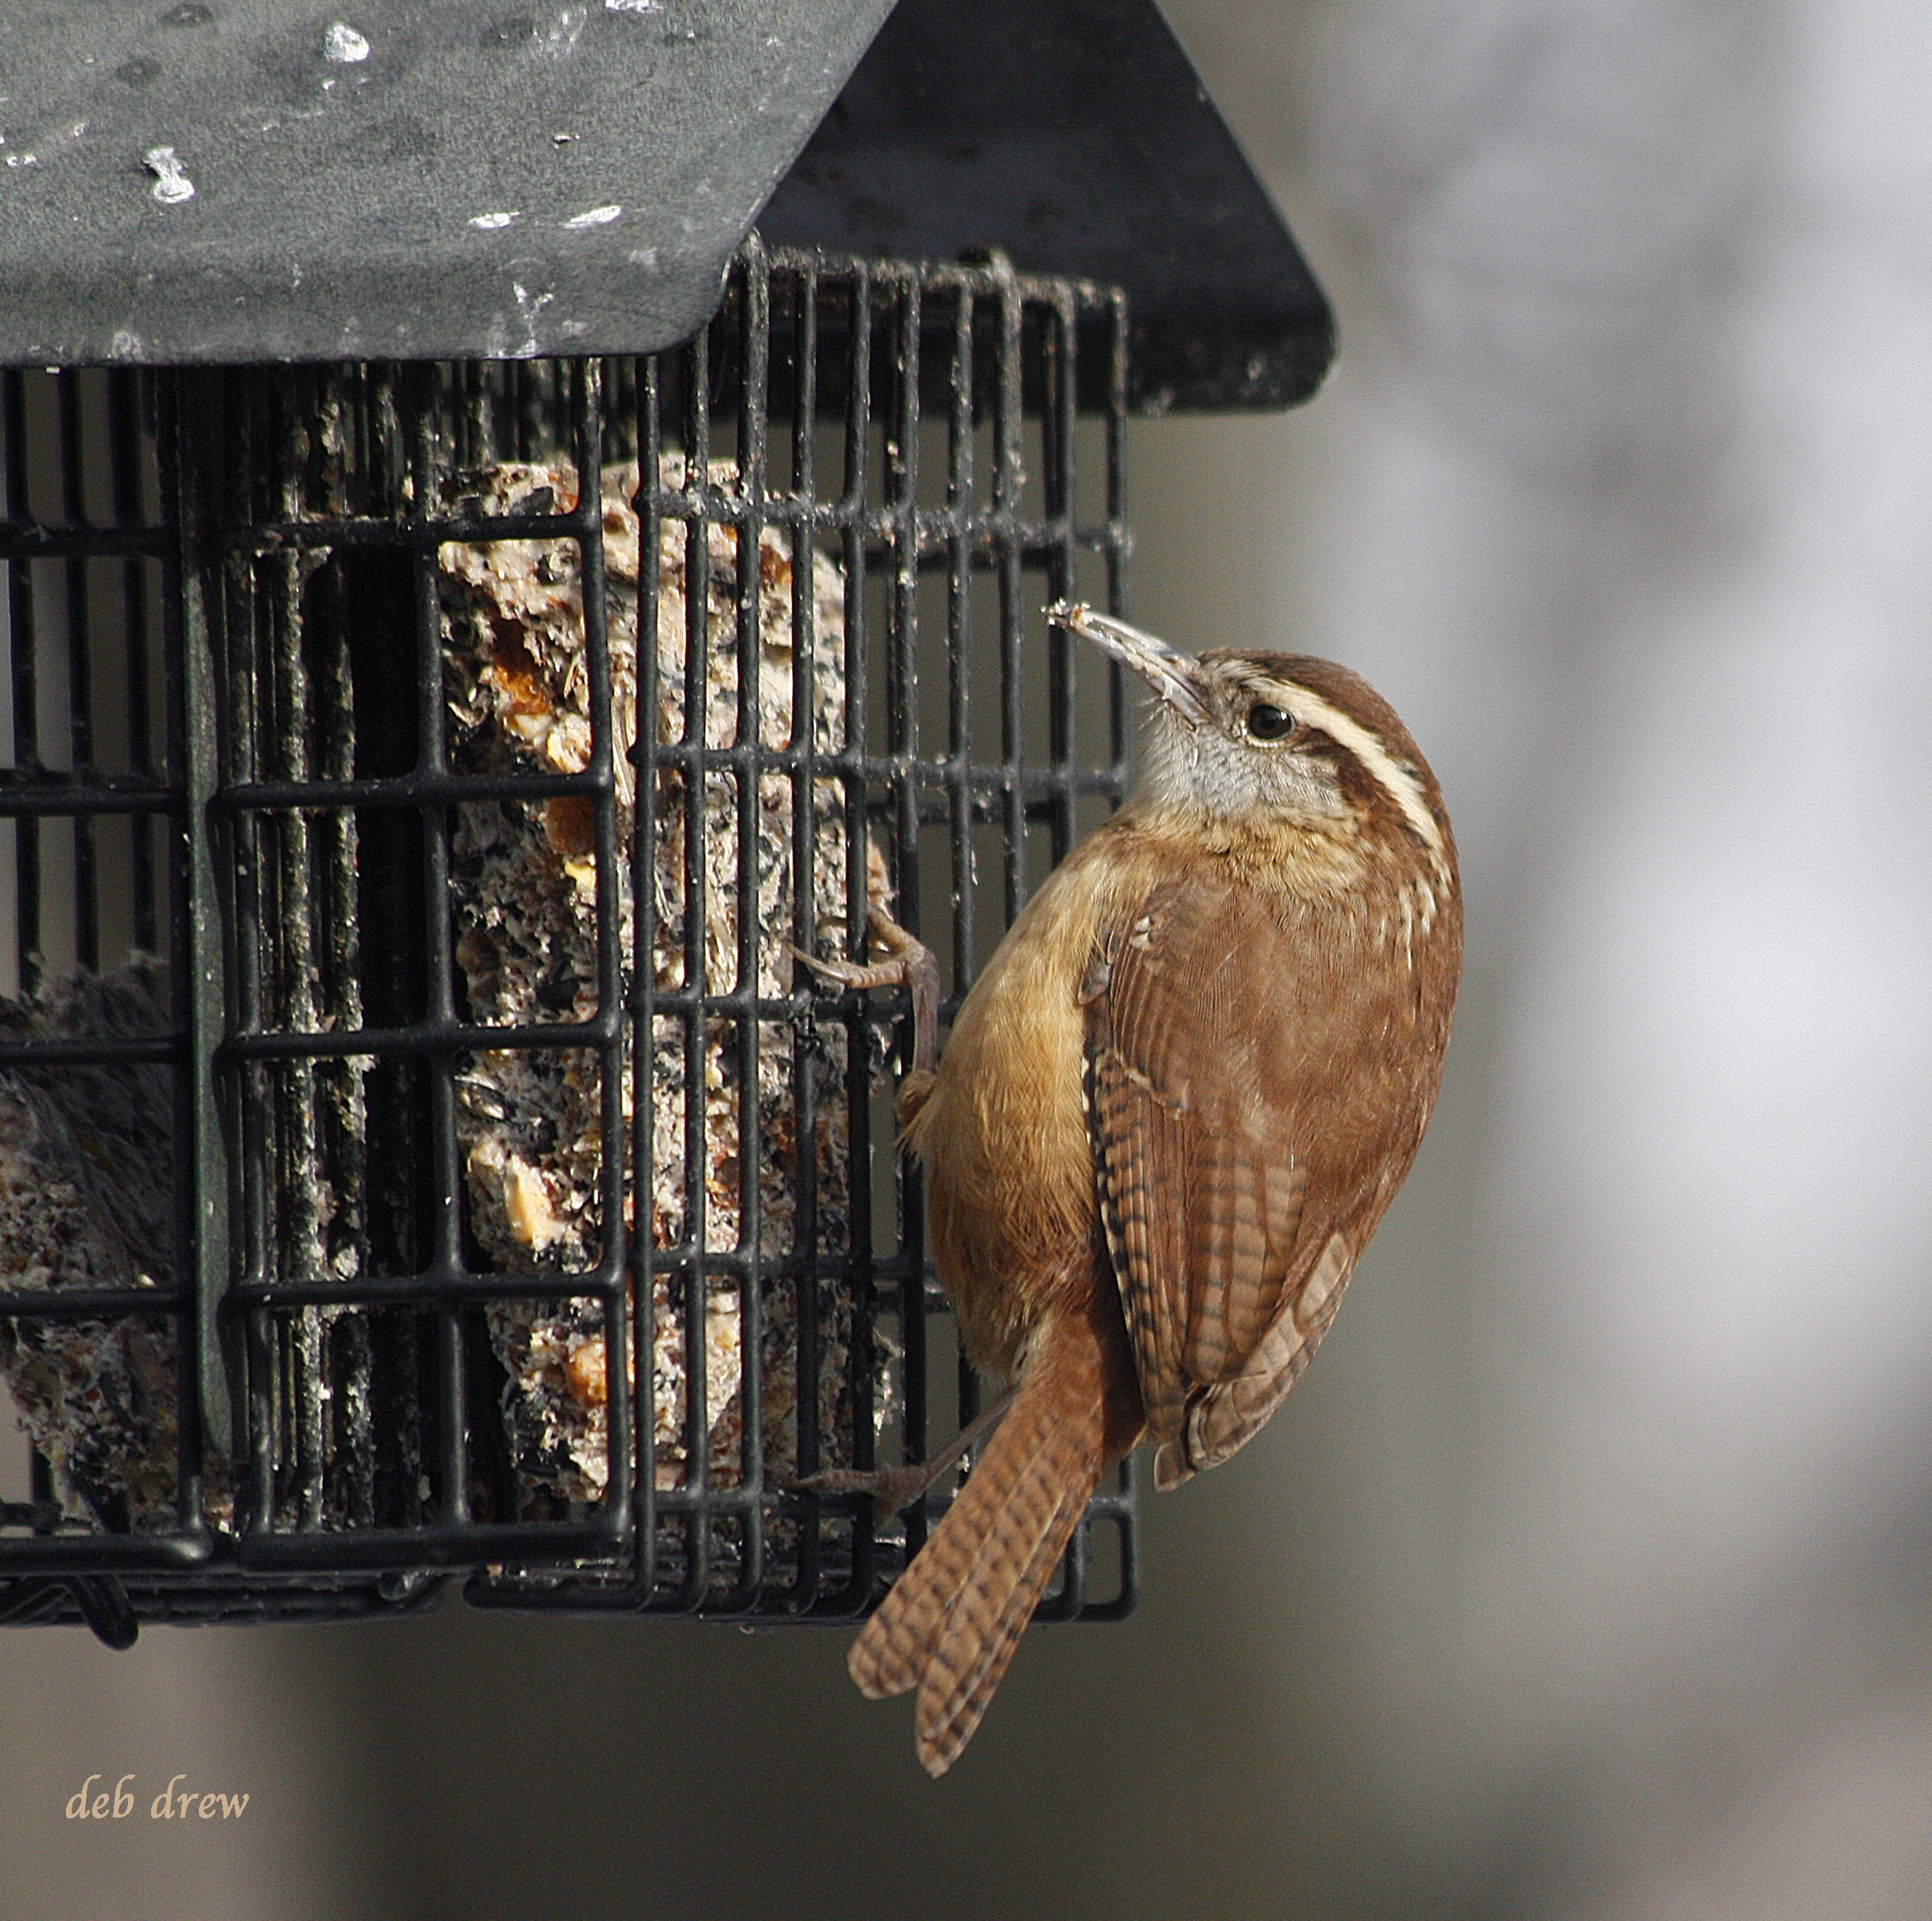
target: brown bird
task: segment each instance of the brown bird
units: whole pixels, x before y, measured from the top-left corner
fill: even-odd
[[[1062,604],[1048,616],[1132,667],[1155,692],[1140,783],[1129,803],[1070,854],[1016,920],[958,1010],[942,1060],[937,1056],[938,969],[927,950],[875,910],[876,964],[811,963],[845,986],[909,985],[916,1017],[914,1062],[899,1095],[904,1138],[927,1169],[933,1255],[974,1367],[1013,1382],[1003,1419],[951,1507],[857,1638],[848,1666],[873,1698],[915,1689],[918,1756],[935,1777],[949,1767],[974,1730],[1102,1474],[1145,1439],[1162,1490],[1229,1457],[1258,1430],[1309,1362],[1357,1260],[1412,1163],[1436,1097],[1460,970],[1461,909],[1455,846],[1436,780],[1391,707],[1353,671],[1311,657],[1239,650],[1189,656],[1108,616]],[[902,1503],[930,1477],[868,1480]]]

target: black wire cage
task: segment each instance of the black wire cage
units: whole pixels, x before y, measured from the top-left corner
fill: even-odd
[[[796,952],[860,954],[875,904],[923,936],[956,1003],[1033,886],[1125,794],[1126,717],[1120,676],[1043,618],[1064,597],[1125,612],[1128,411],[1292,405],[1319,383],[1334,341],[1322,295],[1151,0],[702,0],[480,21],[463,0],[416,0],[356,29],[293,6],[149,10],[49,0],[0,43],[14,170],[0,255],[0,1620],[74,1621],[125,1645],[142,1621],[349,1617],[424,1608],[457,1584],[476,1605],[795,1621],[861,1616],[923,1537],[949,1488],[881,1527],[863,1499],[803,1491],[815,1470],[919,1460],[974,1415],[978,1390],[925,1259],[920,1188],[891,1141],[900,1005],[815,985]],[[1129,1472],[1097,1495],[1043,1615],[1115,1619],[1134,1600],[1135,1510]]]
[[[0,1508],[0,1613],[13,1621],[83,1619],[119,1643],[142,1620],[318,1617],[420,1608],[457,1580],[475,1604],[792,1620],[857,1616],[925,1533],[925,1508],[877,1533],[867,1501],[795,1491],[818,1467],[921,1457],[974,1411],[977,1390],[923,1256],[918,1179],[890,1153],[892,1003],[814,987],[792,950],[861,952],[868,902],[886,903],[939,952],[955,1002],[1034,884],[1124,793],[1126,719],[1118,670],[1079,656],[1041,611],[1062,596],[1123,605],[1126,305],[1118,290],[981,263],[919,266],[765,249],[753,236],[710,325],[674,352],[636,358],[0,373],[8,764],[0,780],[0,1371],[33,1440],[29,1472]],[[1126,1475],[1098,1496],[1044,1617],[1113,1618],[1133,1602],[1133,1503]]]

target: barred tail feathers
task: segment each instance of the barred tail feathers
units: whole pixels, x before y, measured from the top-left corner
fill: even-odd
[[[1084,1318],[1068,1317],[1037,1350],[1012,1407],[950,1510],[854,1643],[847,1665],[861,1691],[874,1698],[918,1689],[915,1718],[919,1760],[935,1778],[950,1767],[978,1726],[1098,1482],[1106,1457],[1107,1437],[1102,1347]]]

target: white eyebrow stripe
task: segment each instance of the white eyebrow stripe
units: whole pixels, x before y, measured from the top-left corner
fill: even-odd
[[[1355,756],[1399,808],[1431,851],[1440,858],[1445,853],[1440,827],[1429,807],[1419,776],[1397,760],[1372,732],[1312,690],[1289,680],[1273,682],[1289,696],[1282,704],[1298,718],[1327,733]]]

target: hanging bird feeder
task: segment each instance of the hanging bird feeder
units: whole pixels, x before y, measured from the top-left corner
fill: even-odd
[[[296,6],[126,9],[56,0],[9,31],[0,294],[0,1392],[20,1430],[0,1462],[0,1619],[86,1622],[119,1645],[144,1621],[322,1618],[419,1610],[457,1583],[476,1605],[791,1620],[860,1616],[926,1533],[924,1508],[878,1527],[865,1503],[799,1491],[814,1471],[920,1456],[974,1412],[976,1390],[923,1257],[920,1193],[890,1151],[892,1006],[813,992],[794,950],[858,952],[869,905],[884,905],[936,948],[956,1001],[1034,884],[1125,792],[1125,692],[1040,613],[1068,597],[1125,610],[1125,427],[1133,411],[1289,405],[1313,390],[1332,347],[1323,300],[1150,0],[947,7],[933,0],[680,0],[504,12],[427,0],[330,24]],[[1044,1617],[1118,1617],[1134,1596],[1133,1504],[1125,1480],[1098,1498]]]

